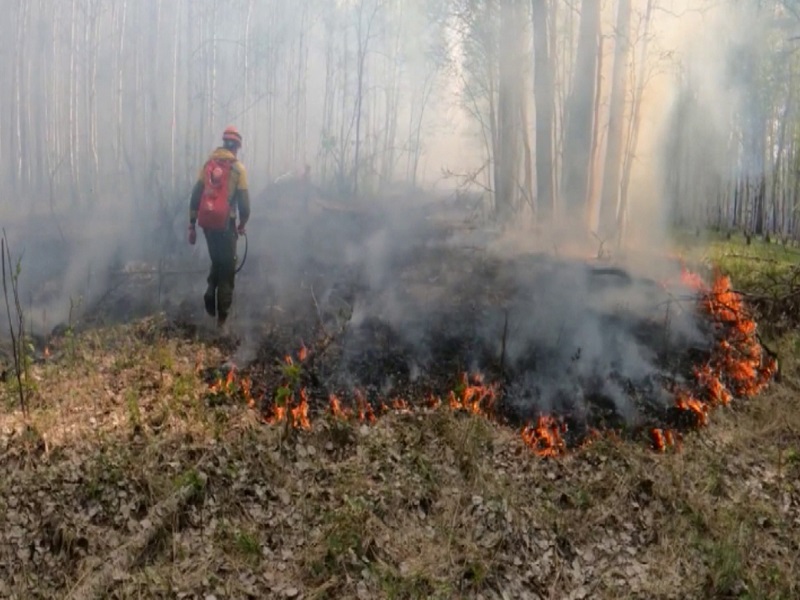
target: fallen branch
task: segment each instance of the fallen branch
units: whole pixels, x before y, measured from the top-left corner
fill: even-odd
[[[121,576],[129,572],[134,566],[141,556],[179,511],[198,493],[205,487],[208,478],[202,473],[198,473],[197,478],[182,486],[175,492],[150,510],[141,530],[128,541],[112,551],[100,564],[102,568],[98,571],[90,570],[83,575],[78,585],[67,597],[73,600],[93,600],[107,597],[107,592]]]

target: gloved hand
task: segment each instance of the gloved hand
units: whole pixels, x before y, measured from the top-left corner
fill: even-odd
[[[240,237],[241,236],[245,235],[246,231],[245,230],[245,226],[243,223],[239,223],[237,227],[237,233]]]
[[[191,224],[189,225],[188,234],[188,240],[190,245],[194,245],[196,242],[196,237],[197,237],[195,225]]]

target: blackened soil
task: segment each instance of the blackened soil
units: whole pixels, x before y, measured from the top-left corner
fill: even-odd
[[[285,379],[286,356],[298,363],[301,346],[309,350],[299,376],[315,411],[326,409],[330,393],[351,400],[358,391],[375,405],[399,397],[412,404],[433,395],[444,397],[458,386],[462,373],[479,374],[499,388],[498,417],[516,427],[545,414],[558,416],[569,424],[569,441],[576,444],[593,429],[612,429],[635,436],[650,428],[680,426],[687,416],[674,408],[672,389],[692,382],[693,368],[707,360],[718,335],[696,308],[696,299],[689,291],[616,266],[534,253],[501,255],[481,245],[488,235],[464,239],[430,224],[380,231],[385,220],[334,216],[315,222],[316,231],[275,233],[280,250],[262,252],[251,246],[247,268],[237,285],[231,336],[217,336],[203,312],[201,293],[195,291],[203,274],[188,274],[163,281],[142,277],[138,295],[131,280],[113,289],[102,303],[119,317],[146,311],[161,295],[168,300],[159,304],[167,315],[165,334],[200,338],[219,345],[253,382],[253,391],[268,402]]]

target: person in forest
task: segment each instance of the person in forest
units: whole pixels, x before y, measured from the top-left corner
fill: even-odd
[[[211,263],[210,272],[207,279],[208,285],[204,298],[206,312],[217,319],[217,323],[220,328],[224,326],[232,304],[236,266],[236,249],[238,236],[245,235],[245,226],[250,216],[250,204],[246,171],[244,166],[236,157],[242,143],[242,137],[235,127],[231,126],[225,129],[222,137],[223,145],[214,150],[200,170],[191,194],[188,239],[193,246],[196,241],[196,225],[202,228],[206,239]],[[236,225],[237,211],[239,220]]]

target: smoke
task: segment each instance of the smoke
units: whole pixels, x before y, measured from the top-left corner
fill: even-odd
[[[719,217],[709,212],[720,210],[720,196],[741,178],[762,178],[766,173],[763,131],[768,124],[767,90],[775,86],[769,78],[781,70],[780,64],[789,55],[769,55],[777,40],[786,36],[787,21],[779,3],[738,2],[734,3],[694,0],[680,0],[672,3],[654,22],[652,49],[654,64],[649,74],[643,102],[643,127],[635,166],[631,218],[634,245],[656,234],[666,245],[672,224],[702,228],[709,222],[719,222]]]
[[[468,210],[434,195],[373,199],[361,205],[331,205],[312,218],[301,203],[289,199],[281,206],[267,193],[257,199],[267,208],[249,226],[249,262],[238,279],[234,331],[243,339],[233,361],[244,366],[251,360],[270,360],[308,343],[313,351],[321,336],[334,338],[334,349],[323,351],[314,367],[319,386],[325,390],[349,393],[361,387],[372,400],[427,389],[443,393],[461,372],[480,372],[507,381],[505,401],[509,410],[525,419],[550,410],[585,418],[594,411],[606,410],[629,423],[635,423],[651,412],[667,408],[670,398],[661,385],[690,373],[686,363],[689,348],[703,348],[707,338],[694,310],[694,294],[680,285],[680,267],[673,262],[648,263],[647,276],[639,264],[609,266],[522,248],[500,232],[467,223]]]
[[[757,42],[747,12],[718,10],[657,13],[631,188],[630,237],[635,254],[615,268],[587,262],[596,250],[562,231],[510,227],[506,232],[484,219],[489,195],[477,185],[466,185],[455,194],[429,191],[459,184],[456,177],[440,180],[443,167],[491,187],[475,114],[465,109],[460,70],[440,69],[442,63],[463,57],[447,43],[447,56],[430,58],[442,30],[417,7],[383,13],[372,0],[363,0],[314,17],[305,2],[276,16],[263,6],[250,15],[217,15],[176,2],[162,16],[177,38],[157,41],[150,62],[144,45],[135,45],[117,66],[111,51],[98,57],[98,121],[83,104],[77,125],[53,123],[51,132],[68,140],[74,129],[104,132],[96,146],[77,146],[70,169],[32,158],[32,167],[59,190],[53,210],[38,196],[34,213],[15,211],[11,247],[22,255],[26,305],[34,331],[44,334],[75,315],[126,320],[158,310],[202,330],[214,326],[201,307],[208,262],[202,233],[195,248],[184,243],[188,201],[194,175],[228,122],[237,122],[244,133],[243,159],[251,182],[252,218],[238,248],[248,258],[237,279],[231,327],[239,342],[232,359],[241,366],[278,356],[324,337],[334,339],[337,348],[319,359],[323,384],[348,389],[358,385],[384,395],[467,371],[487,372],[508,379],[508,401],[520,415],[542,410],[585,412],[600,397],[626,419],[635,420],[641,408],[629,387],[651,390],[648,402],[666,405],[657,383],[681,370],[669,357],[705,340],[687,301],[670,296],[659,283],[679,277],[678,266],[662,259],[671,211],[667,186],[674,118],[682,104],[676,66],[694,83],[693,118],[705,124],[703,141],[714,171],[726,170],[729,119],[747,109],[749,87],[743,83],[731,93],[730,58]],[[48,107],[60,97],[31,85],[24,88],[31,106]],[[115,113],[118,84],[152,103],[126,98],[123,113]],[[120,34],[121,15],[102,15],[101,29]],[[137,8],[124,32],[134,32],[147,22]],[[187,18],[201,23],[198,41],[182,30]],[[91,186],[95,152],[100,193],[73,192]],[[359,48],[369,48],[359,89]],[[298,175],[307,162],[311,167],[311,185]],[[707,42],[709,29],[720,35]]]

